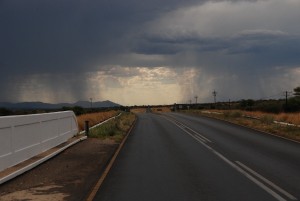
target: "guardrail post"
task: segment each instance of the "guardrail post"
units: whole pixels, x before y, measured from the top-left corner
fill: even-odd
[[[84,129],[85,127],[85,133],[87,137],[89,134],[89,121],[85,121],[85,125]]]

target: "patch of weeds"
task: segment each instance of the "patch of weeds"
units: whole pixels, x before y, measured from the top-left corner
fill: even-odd
[[[288,115],[284,114],[285,115],[281,115],[278,120],[282,122],[287,122],[288,120]]]
[[[299,127],[291,126],[283,126],[283,130],[288,133],[291,134],[292,134],[300,138],[300,128]]]
[[[238,111],[234,111],[233,113],[232,111],[231,117],[236,118],[240,118],[242,115],[242,113]]]
[[[274,121],[274,117],[271,115],[263,115],[261,118],[262,123],[268,124],[268,125],[273,123]]]
[[[231,117],[231,112],[229,111],[225,111],[224,114],[224,118],[227,119]]]
[[[276,134],[277,132],[278,134],[278,128],[275,128],[277,127],[273,125],[271,126],[264,127],[264,130],[267,132]]]
[[[103,124],[95,128],[90,130],[89,137],[100,138],[104,138],[102,139],[109,138],[113,139],[117,142],[121,142],[121,141],[133,123],[135,119],[135,115],[132,113],[123,113],[122,115]]]
[[[242,113],[239,111],[226,111],[222,114],[224,114],[224,118],[228,119],[229,118],[238,118],[242,117]]]
[[[292,122],[292,123],[300,125],[299,121],[300,119],[300,115],[299,113],[293,114],[280,114],[279,118],[274,115],[266,113],[262,114],[260,113],[250,114],[250,116],[256,116],[261,118],[259,119],[244,118],[241,111],[220,111],[224,113],[222,114],[224,115],[214,115],[206,112],[202,112],[201,115],[215,118],[220,119],[225,119],[230,122],[253,128],[259,130],[275,134],[276,135],[281,136],[298,141],[300,141],[300,128],[295,126],[286,126],[274,123],[275,117],[277,121],[279,120],[283,120],[286,122]],[[190,111],[185,111],[188,113],[193,113]]]
[[[121,142],[123,139],[124,135],[120,134],[116,135],[111,138],[117,143],[121,143]]]

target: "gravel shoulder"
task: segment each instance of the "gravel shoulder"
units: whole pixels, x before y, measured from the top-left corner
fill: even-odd
[[[89,139],[80,142],[67,149],[60,154],[31,170],[1,185],[0,186],[0,201],[24,201],[37,200],[44,201],[48,200],[65,201],[72,201],[85,200],[85,199],[103,172],[105,168],[118,146],[119,145],[110,140],[104,140],[92,138],[87,138]]]

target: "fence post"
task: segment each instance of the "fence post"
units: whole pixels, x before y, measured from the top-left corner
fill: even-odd
[[[87,137],[89,134],[89,121],[85,121],[85,131]]]

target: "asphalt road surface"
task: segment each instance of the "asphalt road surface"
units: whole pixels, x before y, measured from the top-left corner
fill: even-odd
[[[184,201],[203,200],[242,201],[296,200],[300,200],[300,144],[290,141],[224,122],[204,117],[196,117],[175,113],[161,115],[149,113],[139,114],[137,123],[111,170],[99,190],[94,200],[98,201],[131,201],[135,200],[144,201]]]

